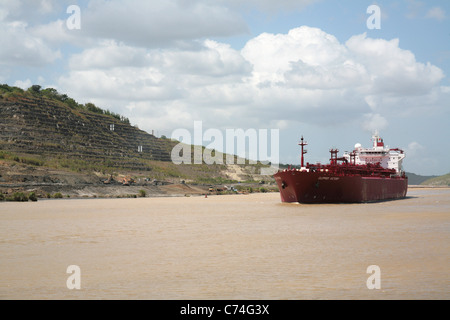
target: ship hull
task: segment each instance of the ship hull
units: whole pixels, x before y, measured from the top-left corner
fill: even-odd
[[[406,197],[408,182],[407,177],[391,177],[348,175],[338,176],[323,172],[311,172],[295,170],[287,170],[278,172],[274,176],[280,191],[281,201],[286,202],[311,203],[359,203],[399,199]]]

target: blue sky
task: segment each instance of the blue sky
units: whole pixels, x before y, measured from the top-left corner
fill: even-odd
[[[0,82],[27,88],[33,84],[55,88],[82,103],[92,102],[101,107],[125,115],[142,129],[170,136],[173,131],[180,128],[192,129],[195,121],[203,121],[203,129],[279,129],[280,162],[299,164],[298,140],[302,134],[309,142],[307,160],[311,162],[328,162],[330,146],[344,151],[349,150],[358,142],[370,147],[371,132],[377,129],[390,147],[400,147],[406,151],[404,169],[424,176],[450,173],[449,151],[450,63],[450,1],[427,1],[411,0],[386,1],[268,0],[230,1],[182,0],[149,1],[129,0],[3,0],[0,4]],[[368,29],[366,22],[371,15],[366,12],[369,5],[377,5],[381,11],[380,29]],[[80,7],[80,29],[69,29],[66,22],[73,14],[66,11],[71,4]]]

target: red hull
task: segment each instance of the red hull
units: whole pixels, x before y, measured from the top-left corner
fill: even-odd
[[[336,175],[326,172],[314,172],[300,171],[296,169],[279,171],[274,176],[279,188],[282,202],[317,203],[358,203],[405,198],[407,191],[408,181],[407,177],[394,177],[349,175]]]

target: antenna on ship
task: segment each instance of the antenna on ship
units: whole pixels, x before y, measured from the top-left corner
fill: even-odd
[[[303,135],[301,138],[301,142],[299,144],[301,147],[301,166],[303,169],[304,165],[304,154],[308,153],[307,152],[307,150],[303,148],[308,144],[306,141],[304,141]]]

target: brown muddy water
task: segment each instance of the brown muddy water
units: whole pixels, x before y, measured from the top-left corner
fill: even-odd
[[[305,205],[297,204],[281,204],[278,193],[197,197],[118,199],[41,200],[35,203],[0,203],[0,299],[235,299],[450,299],[450,189],[410,189],[406,199],[366,204]],[[67,268],[72,265],[79,266],[79,272],[67,273]],[[366,271],[372,264],[380,268],[374,274]],[[70,283],[80,285],[80,289],[68,289],[68,278]],[[369,290],[368,282],[380,285]]]

